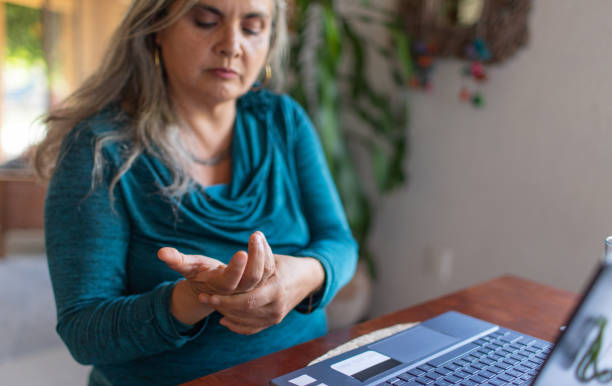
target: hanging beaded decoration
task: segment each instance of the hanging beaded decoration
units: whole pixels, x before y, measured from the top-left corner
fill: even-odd
[[[484,106],[484,97],[480,88],[481,84],[487,80],[487,76],[484,63],[490,60],[491,54],[485,41],[481,38],[476,38],[473,42],[466,47],[466,55],[470,61],[463,69],[464,83],[460,91],[459,97],[461,101],[467,102],[471,102],[473,106],[478,107]],[[475,90],[470,89],[466,81],[472,80],[472,83],[476,85]]]
[[[521,47],[525,45],[528,39],[528,15],[531,9],[532,0],[403,0],[399,3],[404,16],[406,33],[413,39],[412,53],[414,60],[414,73],[410,80],[410,87],[427,90],[432,90],[431,77],[434,67],[436,57],[456,57],[468,60],[470,65],[462,71],[465,77],[459,94],[460,100],[468,102],[477,107],[484,106],[484,97],[481,90],[482,83],[487,80],[485,64],[499,63],[510,57]],[[468,81],[475,85],[468,88]]]
[[[466,49],[476,38],[480,38],[487,43],[491,56],[488,63],[494,64],[501,63],[513,55],[528,42],[529,35],[528,26],[528,17],[534,0],[400,0],[399,4],[407,34],[416,42],[436,43],[436,57],[456,57],[468,60]]]

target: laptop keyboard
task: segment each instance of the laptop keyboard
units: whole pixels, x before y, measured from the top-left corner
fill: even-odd
[[[502,328],[467,345],[436,358],[427,363],[407,371],[378,385],[412,386],[430,385],[435,386],[460,385],[468,386],[479,385],[530,385],[544,361],[552,349],[552,344],[536,340],[506,329]]]

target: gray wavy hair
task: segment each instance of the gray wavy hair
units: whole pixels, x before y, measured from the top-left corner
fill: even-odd
[[[58,108],[51,111],[43,118],[46,125],[46,136],[37,147],[33,159],[33,165],[40,178],[48,181],[54,172],[58,161],[62,140],[79,122],[95,114],[113,102],[121,102],[130,107],[131,123],[119,130],[109,132],[97,140],[94,150],[94,166],[92,172],[92,188],[102,180],[104,165],[102,149],[108,142],[128,140],[131,145],[128,149],[123,163],[110,182],[110,195],[122,175],[129,170],[136,158],[146,150],[161,158],[172,172],[173,184],[162,189],[165,194],[178,197],[185,193],[193,181],[186,172],[190,161],[180,138],[175,112],[171,104],[166,83],[155,63],[155,34],[176,22],[196,4],[199,0],[133,0],[124,18],[112,38],[103,61],[97,70],[72,94]],[[286,0],[273,0],[274,4],[271,39],[268,60],[274,75],[268,87],[279,89],[282,85],[282,69],[288,46],[286,11]],[[175,1],[182,1],[179,6],[171,8]]]

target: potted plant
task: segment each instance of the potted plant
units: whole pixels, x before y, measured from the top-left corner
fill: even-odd
[[[354,236],[360,247],[360,262],[366,266],[371,278],[376,278],[375,254],[368,250],[367,242],[375,205],[375,196],[366,194],[367,179],[372,178],[378,192],[383,194],[406,182],[406,174],[404,168],[408,147],[407,127],[408,115],[407,103],[405,95],[377,90],[369,76],[369,66],[368,55],[373,53],[384,58],[388,67],[384,72],[398,85],[397,89],[401,91],[412,73],[409,41],[395,13],[377,7],[367,0],[354,4],[352,12],[340,12],[337,0],[293,0],[292,37],[290,60],[290,94],[305,107],[318,131],[329,168],[337,186]],[[373,24],[383,26],[389,33],[387,44],[382,45],[358,30],[356,25]],[[355,153],[349,150],[356,148],[371,160],[372,177],[358,172],[355,161]],[[357,117],[363,124],[361,130],[354,130],[346,124],[345,116]],[[364,281],[357,273],[355,280]],[[354,292],[348,285],[345,292]]]

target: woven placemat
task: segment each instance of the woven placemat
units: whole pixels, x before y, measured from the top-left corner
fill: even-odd
[[[313,365],[324,360],[341,354],[348,351],[362,346],[384,338],[417,325],[418,322],[414,323],[408,323],[398,324],[371,332],[358,337],[351,340],[329,351],[323,355],[315,359],[308,364],[308,366]]]

